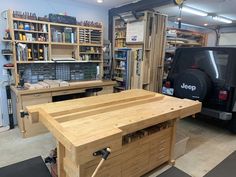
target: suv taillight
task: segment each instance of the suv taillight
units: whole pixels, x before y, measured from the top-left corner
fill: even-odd
[[[170,81],[166,81],[165,84],[166,89],[167,88],[171,88],[171,82]]]
[[[228,98],[228,92],[224,90],[220,90],[219,93],[218,97],[220,101],[221,100],[222,101],[226,101]]]

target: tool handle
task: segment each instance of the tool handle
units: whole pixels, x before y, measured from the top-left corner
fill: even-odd
[[[105,160],[105,159],[102,158],[99,164],[95,170],[92,176],[90,177],[95,177],[98,171],[101,167]]]
[[[111,149],[109,148],[105,148],[107,149],[100,150],[96,152],[93,153],[94,156],[99,156],[100,154],[102,158],[100,162],[94,172],[92,176],[90,177],[95,177],[98,171],[101,167],[105,160],[107,160],[107,159],[111,152]]]

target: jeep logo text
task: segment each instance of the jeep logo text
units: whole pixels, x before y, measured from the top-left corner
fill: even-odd
[[[197,89],[196,86],[188,85],[184,83],[181,85],[181,88],[188,90],[191,90],[192,92],[196,90]]]

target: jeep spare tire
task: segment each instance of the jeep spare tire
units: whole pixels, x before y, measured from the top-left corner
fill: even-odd
[[[174,87],[174,92],[175,96],[181,98],[185,98],[194,100],[198,100],[202,101],[207,95],[210,89],[211,85],[211,81],[209,77],[203,72],[197,69],[189,69],[181,73],[175,78]]]

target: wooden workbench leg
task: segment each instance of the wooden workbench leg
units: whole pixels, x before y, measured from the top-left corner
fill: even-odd
[[[175,151],[176,137],[176,136],[177,118],[176,120],[175,118],[172,122],[173,129],[172,130],[171,146],[170,159],[169,164],[171,165],[175,165],[175,157],[174,159]]]
[[[59,142],[58,141],[57,150],[57,165],[58,173],[58,177],[66,177],[66,172],[64,170],[63,160],[65,156],[65,147]]]

